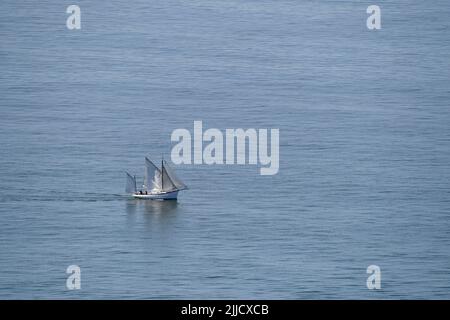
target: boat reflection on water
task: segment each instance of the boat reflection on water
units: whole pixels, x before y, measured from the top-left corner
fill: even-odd
[[[126,202],[126,212],[128,216],[130,216],[136,214],[137,210],[137,205],[139,201],[135,199],[128,199]]]
[[[151,214],[159,214],[157,215],[166,214],[170,214],[175,212],[178,206],[178,202],[175,200],[165,200],[161,201],[155,200],[147,200],[131,199],[126,200],[126,211],[128,215],[133,215],[140,212]]]
[[[177,200],[169,200],[157,201],[159,200],[154,201],[150,200],[151,201],[144,201],[146,200],[142,201],[144,206],[145,212],[150,214],[165,215],[170,215],[175,214],[178,206],[178,204]]]
[[[126,207],[127,219],[129,223],[134,224],[144,218],[145,224],[151,224],[155,222],[159,224],[162,223],[166,223],[173,220],[179,210],[178,202],[175,200],[166,200],[162,201],[156,200],[148,200],[130,199],[126,201]]]

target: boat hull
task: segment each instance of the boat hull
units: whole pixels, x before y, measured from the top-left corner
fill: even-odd
[[[167,192],[156,193],[142,194],[133,194],[133,197],[137,199],[150,200],[176,200],[178,195],[178,189],[177,191]]]

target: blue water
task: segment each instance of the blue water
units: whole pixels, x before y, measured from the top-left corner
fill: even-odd
[[[450,8],[447,1],[340,1],[197,0],[75,1],[81,8],[82,29],[67,30],[65,8],[73,2],[2,0],[0,16],[0,298],[60,298],[64,299],[111,298],[201,298],[339,299],[450,298]],[[177,172],[191,189],[180,194],[178,202],[149,202],[128,200],[123,194],[125,169],[141,176],[146,155],[157,161],[163,152],[167,158],[171,151],[170,133],[177,128],[193,129],[193,120],[202,120],[205,128],[280,128],[280,172],[273,176],[260,176],[258,166],[176,165]],[[382,9],[382,30],[371,31],[366,28],[366,8],[375,3]],[[75,264],[81,267],[81,290],[66,290],[66,267]],[[366,289],[366,268],[373,263],[381,268],[381,290]]]

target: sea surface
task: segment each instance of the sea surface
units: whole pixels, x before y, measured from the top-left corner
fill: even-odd
[[[0,299],[286,299],[450,299],[450,7],[447,0],[425,1],[325,1],[211,0],[59,1],[1,0],[0,23]],[[204,128],[280,128],[280,169],[277,175],[261,176],[257,165],[173,165],[190,189],[181,193],[177,202],[133,201],[124,195],[125,170],[142,177],[145,155],[159,163],[162,153],[170,163],[171,131],[182,127],[192,131],[194,120],[202,120]],[[66,289],[66,268],[72,264],[81,267],[81,290]],[[66,7],[73,3],[81,7],[81,30],[68,30]],[[381,7],[381,30],[368,30],[366,8],[373,3]],[[366,285],[368,265],[378,265],[381,270],[381,290],[369,290]]]

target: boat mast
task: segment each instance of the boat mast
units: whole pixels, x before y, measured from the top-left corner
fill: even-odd
[[[162,191],[164,189],[164,185],[163,181],[164,173],[163,156],[162,154],[161,169],[161,187]]]

